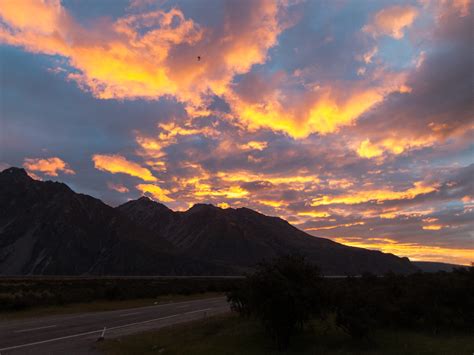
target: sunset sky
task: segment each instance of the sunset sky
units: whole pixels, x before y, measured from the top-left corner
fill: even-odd
[[[210,203],[224,207],[248,207],[268,215],[279,216],[315,236],[326,237],[345,244],[390,252],[413,259],[469,264],[474,258],[474,141],[473,72],[474,68],[472,4],[467,0],[369,1],[265,0],[212,1],[202,0],[173,1],[127,0],[0,0],[0,169],[22,165],[35,179],[63,181],[76,191],[96,197],[113,206],[146,195],[176,210],[185,210],[196,203]]]

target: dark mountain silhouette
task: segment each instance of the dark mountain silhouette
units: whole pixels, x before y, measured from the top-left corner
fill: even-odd
[[[194,261],[182,256],[176,257],[177,251],[172,244],[161,238],[152,237],[149,231],[131,221],[117,210],[90,196],[75,193],[65,184],[48,181],[44,182],[31,179],[23,169],[10,168],[0,173],[0,274],[123,274],[219,274],[230,271],[226,269],[217,269],[209,262]]]
[[[426,272],[437,272],[442,271],[449,272],[453,271],[454,270],[452,269],[466,267],[462,265],[461,265],[438,262],[420,261],[411,262],[421,270],[421,271]]]
[[[263,258],[270,259],[280,255],[291,253],[301,253],[320,266],[325,274],[359,274],[365,271],[376,273],[384,273],[389,271],[408,272],[417,270],[406,258],[400,258],[394,255],[358,248],[349,247],[326,239],[314,237],[296,228],[283,219],[276,217],[269,217],[247,208],[232,208],[222,209],[212,205],[198,204],[184,212],[174,212],[163,205],[144,197],[137,200],[128,202],[116,208],[136,222],[153,231],[157,237],[163,237],[186,255],[202,260],[207,260],[219,265],[231,265],[240,272],[248,271]]]
[[[246,208],[232,209],[223,209],[210,205],[199,204],[184,212],[175,212],[163,205],[144,197],[113,208],[92,197],[74,192],[65,184],[49,181],[44,182],[31,179],[23,169],[9,168],[0,173],[0,274],[102,274],[143,275],[147,274],[176,275],[195,275],[238,274],[251,270],[254,265],[264,258],[269,259],[279,255],[297,252],[307,255],[310,260],[318,264],[326,274],[358,274],[365,271],[380,273],[391,271],[404,273],[416,271],[416,267],[407,259],[379,252],[345,246],[326,239],[313,237],[277,217],[269,217]]]

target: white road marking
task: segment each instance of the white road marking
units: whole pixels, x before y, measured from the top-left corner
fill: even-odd
[[[33,331],[37,330],[50,328],[57,327],[57,325],[49,325],[51,326],[46,326],[34,328],[27,329],[14,331],[16,333],[20,333]]]
[[[128,313],[120,315],[120,317],[123,317],[133,315],[140,314],[144,312],[131,312],[133,313]]]
[[[155,305],[129,308],[130,311],[137,310],[145,310],[151,308],[158,308],[184,304],[188,305],[199,302],[204,302],[213,301],[209,303],[214,303],[225,299],[225,297],[214,297],[210,298],[199,299],[188,301],[172,302]],[[96,316],[100,314],[110,314],[122,312],[128,309],[118,309],[116,310],[105,311],[95,312],[86,312],[85,314],[75,315],[62,315],[43,317],[46,319],[53,321],[65,321],[78,318],[82,318],[92,316]],[[25,325],[37,323],[39,320],[35,320],[26,322],[22,320],[20,325]],[[13,321],[10,323],[9,321],[9,327],[19,322],[20,321]],[[44,319],[39,319],[42,321]]]
[[[43,344],[56,341],[84,336],[102,332],[104,330],[103,329],[97,330],[81,333],[50,339],[31,343],[23,344],[0,349],[0,352],[5,351],[22,348],[30,346]],[[108,328],[109,331],[112,330],[124,328],[130,326],[149,323],[155,321],[173,318],[182,315],[189,314],[211,310],[212,308],[203,309],[182,313],[164,317],[138,322],[131,323],[119,326]]]

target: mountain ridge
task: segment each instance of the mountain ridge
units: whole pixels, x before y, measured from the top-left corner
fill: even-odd
[[[419,270],[407,259],[380,252],[346,246],[327,239],[312,236],[298,229],[279,217],[267,216],[248,208],[222,208],[208,204],[196,204],[185,211],[174,211],[162,204],[145,197],[130,201],[114,208],[91,196],[74,192],[65,183],[33,180],[22,168],[9,168],[0,173],[0,206],[3,213],[0,217],[0,274],[136,274],[191,275],[240,274],[251,271],[259,261],[288,253],[301,253],[320,266],[325,274],[358,274],[367,271],[379,274],[391,271],[403,273],[413,272]]]

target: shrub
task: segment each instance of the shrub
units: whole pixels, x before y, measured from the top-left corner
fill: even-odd
[[[320,314],[322,310],[321,293],[321,280],[318,268],[307,262],[301,255],[291,255],[277,258],[273,261],[260,263],[254,274],[248,275],[242,287],[230,293],[228,299],[234,310],[245,316],[253,316],[260,320],[266,330],[272,337],[280,350],[287,348],[292,334],[301,329],[312,317]]]

